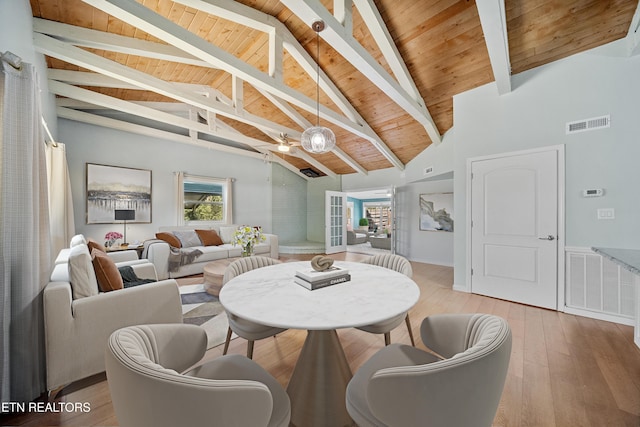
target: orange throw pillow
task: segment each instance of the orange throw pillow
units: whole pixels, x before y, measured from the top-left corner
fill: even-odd
[[[92,256],[92,261],[99,287],[102,292],[107,292],[115,290],[123,289],[123,281],[119,271],[113,260],[105,253],[94,249],[91,254]]]
[[[178,248],[182,246],[180,241],[176,236],[171,233],[167,232],[158,232],[160,233],[156,233],[156,238],[162,240],[166,242],[171,246]]]
[[[106,253],[106,248],[95,240],[91,238],[87,239],[87,244],[89,251],[89,253],[92,253],[93,249],[95,249]]]
[[[195,230],[199,238],[204,246],[217,246],[223,244],[222,240],[215,230]]]

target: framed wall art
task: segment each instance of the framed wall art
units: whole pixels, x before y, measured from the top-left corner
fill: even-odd
[[[115,209],[135,210],[135,219],[127,222],[132,223],[151,223],[151,170],[128,168],[87,163],[86,172],[86,220],[87,224],[115,223]]]
[[[423,231],[436,231],[453,232],[454,227],[453,220],[453,193],[435,193],[431,194],[423,194],[419,195],[420,213],[420,220],[419,229]]]

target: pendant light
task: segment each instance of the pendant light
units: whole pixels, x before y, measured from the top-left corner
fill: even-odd
[[[319,32],[325,28],[324,22],[320,20],[312,23],[312,28],[316,33],[316,67],[317,71],[316,80],[316,92],[317,106],[316,125],[307,129],[302,133],[301,142],[303,148],[307,151],[315,154],[326,153],[332,150],[335,146],[335,134],[328,128],[319,125]]]

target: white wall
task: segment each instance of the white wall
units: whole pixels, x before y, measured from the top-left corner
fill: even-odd
[[[454,238],[457,228],[454,221],[454,232],[428,231],[419,230],[420,215],[419,196],[424,194],[453,192],[453,179],[413,183],[397,188],[396,195],[396,211],[393,216],[396,223],[396,252],[413,261],[448,266],[453,266]]]
[[[28,0],[0,0],[0,54],[8,51],[22,58],[23,62],[29,63],[35,66],[39,79],[39,84],[41,91],[42,113],[55,139],[57,133],[57,120],[55,110],[55,97],[47,91],[46,63],[43,55],[35,52],[33,42],[32,11]]]
[[[231,177],[235,178],[233,189],[234,216],[233,221],[238,224],[261,225],[266,232],[272,232],[272,211],[271,164],[255,159],[133,134],[61,119],[59,123],[60,141],[66,143],[73,197],[76,231],[101,241],[107,231],[122,231],[122,224],[103,225],[86,225],[86,163],[92,163],[152,170],[152,224],[132,224],[127,226],[127,237],[130,242],[141,241],[153,237],[159,226],[169,226],[177,224],[177,217],[174,172],[182,171],[190,174],[222,178]]]
[[[307,181],[303,178],[293,173],[280,165],[273,163],[272,181],[273,207],[272,211],[273,221],[273,233],[277,234],[281,243],[301,242],[307,240]]]
[[[326,176],[309,180],[307,184],[307,240],[314,242],[325,242],[325,191],[341,191],[341,177],[334,178]]]
[[[466,192],[465,172],[467,158],[561,144],[565,144],[566,168],[566,246],[604,246],[630,248],[640,248],[640,222],[637,218],[640,210],[640,169],[637,162],[640,158],[638,102],[640,95],[640,56],[628,57],[623,53],[624,40],[513,76],[513,92],[499,97],[494,83],[454,96],[454,167],[455,181],[454,186],[456,231],[455,236],[455,273],[454,282],[457,287],[466,288],[466,250],[465,246]],[[611,128],[569,135],[565,134],[565,122],[601,116],[611,114]],[[616,220],[596,220],[596,208],[614,208]],[[581,196],[581,189],[605,188],[605,197],[588,199]]]

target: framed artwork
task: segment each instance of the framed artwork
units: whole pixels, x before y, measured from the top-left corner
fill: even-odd
[[[422,231],[436,231],[453,232],[454,227],[453,220],[453,193],[436,193],[432,194],[423,194],[419,195],[420,213],[420,220],[419,229]]]
[[[135,219],[127,222],[132,223],[151,223],[151,170],[128,168],[87,163],[86,174],[87,179],[86,188],[86,220],[87,224],[115,223],[115,209],[129,209],[135,211]]]

